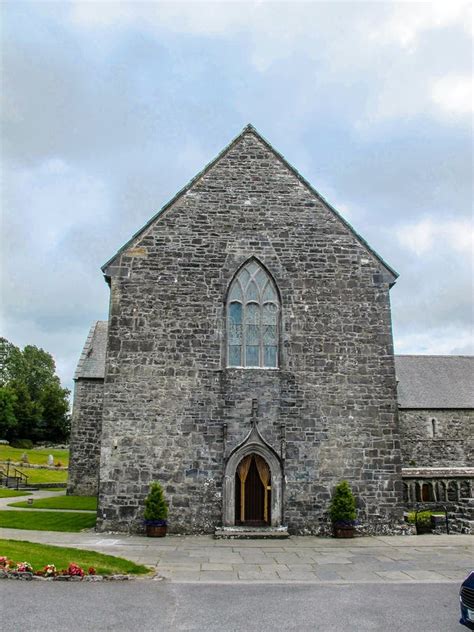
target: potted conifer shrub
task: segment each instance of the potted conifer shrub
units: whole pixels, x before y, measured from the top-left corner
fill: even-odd
[[[162,537],[166,536],[167,530],[167,526],[168,506],[164,497],[164,493],[161,484],[157,482],[153,482],[150,487],[149,493],[145,501],[144,519],[147,537]]]
[[[354,537],[356,512],[356,503],[350,487],[347,481],[343,480],[335,487],[329,511],[332,524],[334,537],[339,538],[350,538]]]

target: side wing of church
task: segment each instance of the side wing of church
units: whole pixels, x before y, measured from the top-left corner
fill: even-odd
[[[169,530],[184,533],[212,532],[221,525],[286,526],[294,533],[319,532],[323,525],[334,485],[348,479],[358,500],[359,518],[372,532],[395,525],[401,518],[403,499],[412,488],[403,484],[395,366],[392,341],[389,290],[396,279],[396,274],[339,215],[250,125],[133,237],[102,269],[111,291],[109,320],[93,325],[77,370],[68,493],[95,493],[99,484],[98,528],[103,530],[142,531],[143,502],[152,481],[162,482],[170,507]]]

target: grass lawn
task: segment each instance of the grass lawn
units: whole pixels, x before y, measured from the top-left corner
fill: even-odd
[[[151,571],[147,568],[125,559],[84,550],[31,543],[32,542],[0,539],[0,556],[5,556],[16,562],[28,561],[33,566],[34,570],[42,570],[46,564],[54,564],[58,570],[65,568],[72,562],[82,567],[86,573],[90,565],[94,567],[98,574],[145,574]]]
[[[429,510],[425,511],[419,511],[417,517],[419,521],[424,521],[429,522],[431,515],[438,516],[443,516],[446,514],[442,511],[432,511]],[[415,519],[416,513],[417,512],[413,511],[408,513],[408,523],[415,524]]]
[[[64,449],[58,450],[47,448],[35,448],[28,450],[19,448],[15,448],[5,445],[0,445],[0,461],[4,461],[8,460],[21,462],[21,456],[25,453],[28,455],[29,463],[40,465],[47,465],[47,462],[49,454],[53,455],[55,465],[59,461],[62,466],[68,466],[69,462],[69,450]]]
[[[46,498],[34,500],[31,505],[24,501],[12,503],[8,506],[19,507],[24,507],[34,509],[53,509],[76,510],[90,510],[92,511],[97,509],[97,497],[95,496],[88,497],[76,496],[59,496],[57,497]]]
[[[69,511],[67,512],[54,512],[42,510],[38,511],[28,511],[0,510],[0,527],[9,528],[39,530],[70,532],[77,532],[87,528],[91,528],[95,526],[96,520],[96,514],[92,513],[88,514]]]
[[[58,470],[36,469],[23,467],[16,468],[28,476],[28,484],[45,483],[63,483],[67,482],[68,470]]]
[[[17,497],[22,496],[29,495],[32,493],[30,492],[13,490],[11,489],[0,489],[0,498]]]

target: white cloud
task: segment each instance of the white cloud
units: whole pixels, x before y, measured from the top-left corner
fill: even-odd
[[[106,313],[107,289],[97,271],[101,262],[99,245],[104,243],[110,208],[108,189],[103,182],[58,157],[46,159],[35,166],[5,170],[5,184],[2,202],[5,210],[2,219],[2,232],[6,237],[2,244],[1,289],[3,314],[2,334],[17,345],[34,344],[42,346],[54,355],[62,379],[69,381],[85,334],[83,322]]]
[[[455,355],[469,355],[474,354],[474,339],[472,330],[464,330],[460,331],[457,327],[447,327],[442,328],[429,330],[429,331],[400,335],[395,338],[395,353],[400,354]]]
[[[466,0],[452,0],[448,2],[444,0],[439,0],[434,2],[406,2],[394,4],[391,14],[382,26],[371,34],[372,39],[382,41],[393,41],[397,43],[403,48],[414,50],[421,35],[426,31],[449,27],[454,25],[459,26],[469,32],[470,24],[469,16],[472,4]]]
[[[470,82],[468,76],[454,77],[460,63],[465,66],[471,62],[463,58],[457,43],[467,37],[472,20],[471,2],[465,1],[437,2],[391,2],[369,3],[316,2],[306,3],[272,2],[149,2],[145,3],[115,2],[73,2],[70,6],[70,20],[77,29],[103,29],[108,36],[127,27],[140,28],[160,40],[166,32],[212,38],[239,38],[241,53],[259,74],[268,73],[284,60],[297,57],[309,75],[305,94],[314,94],[315,102],[336,84],[365,92],[365,109],[353,117],[360,131],[368,129],[372,124],[402,116],[406,117],[447,111],[457,115],[465,113],[470,95]],[[443,55],[438,55],[439,45],[433,38],[444,31],[447,35]]]
[[[106,185],[97,178],[81,171],[60,158],[48,158],[33,167],[14,168],[5,173],[5,208],[16,208],[16,213],[5,218],[7,232],[11,235],[24,226],[25,221],[28,226],[28,242],[44,252],[48,252],[59,244],[70,231],[86,224],[100,222],[108,215],[110,207]],[[15,249],[15,245],[10,239],[10,247]]]
[[[468,114],[472,112],[474,108],[473,99],[473,82],[472,75],[466,75],[464,76],[448,76],[435,80],[432,85],[431,94],[434,103],[440,107],[444,111],[457,115]]]
[[[440,248],[444,249],[449,248],[458,252],[473,256],[474,248],[474,228],[473,224],[467,221],[450,220],[446,221],[437,221],[429,217],[423,219],[418,222],[405,224],[397,228],[395,232],[400,245],[416,254],[416,255],[421,256],[436,248]]]

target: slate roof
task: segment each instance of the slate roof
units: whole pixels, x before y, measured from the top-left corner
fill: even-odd
[[[395,355],[396,374],[398,383],[398,402],[401,409],[431,409],[474,408],[474,356]],[[79,361],[74,378],[104,379],[108,321],[98,321],[92,325]]]
[[[105,361],[107,341],[107,337],[108,321],[96,321],[92,326],[90,330],[80,357],[75,374],[74,379],[85,378],[104,378],[105,372]]]
[[[398,400],[400,408],[474,408],[474,356],[443,356],[421,355],[401,355],[395,357],[396,372],[398,383]]]

